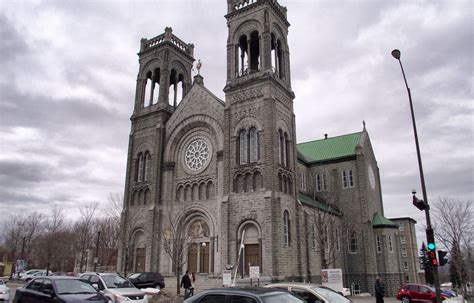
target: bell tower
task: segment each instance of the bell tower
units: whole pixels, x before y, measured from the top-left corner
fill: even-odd
[[[163,204],[161,200],[162,186],[162,159],[165,146],[166,123],[175,110],[178,104],[191,88],[191,72],[194,60],[193,56],[194,46],[184,42],[172,33],[171,27],[166,27],[164,33],[150,39],[141,38],[138,56],[139,64],[133,113],[131,117],[131,130],[129,138],[124,198],[124,211],[122,215],[122,224],[123,236],[118,258],[119,269],[126,271],[136,271],[133,264],[141,264],[140,270],[158,271],[160,251],[158,240],[153,235],[158,233],[160,221],[159,206]],[[133,234],[131,222],[136,221],[132,216],[138,217],[147,222],[140,234]],[[143,259],[131,261],[126,258],[133,251],[138,250]],[[142,247],[137,247],[138,243],[149,243]],[[127,247],[129,243],[135,243],[133,247]]]
[[[274,276],[291,275],[301,269],[295,264],[284,264],[286,260],[298,254],[297,242],[290,242],[290,232],[296,233],[295,224],[289,225],[290,220],[297,220],[295,176],[296,158],[295,116],[293,110],[294,93],[291,88],[289,50],[287,37],[289,24],[285,7],[281,6],[276,0],[227,0],[228,8],[226,16],[228,29],[227,52],[227,78],[224,90],[226,99],[225,118],[225,129],[226,133],[224,155],[225,162],[224,193],[228,198],[223,208],[227,207],[227,214],[238,214],[226,218],[229,223],[229,263],[236,258],[234,251],[239,249],[239,241],[248,242],[249,252],[244,252],[244,259],[258,260],[263,275]],[[244,230],[254,230],[251,237],[256,238],[256,230],[265,235],[265,242],[261,241],[258,245],[246,238]],[[246,274],[247,261],[239,270]],[[260,259],[256,258],[252,251],[260,251]],[[283,221],[287,222],[285,231],[282,230]],[[245,218],[252,218],[246,223]],[[288,236],[282,237],[285,232]]]

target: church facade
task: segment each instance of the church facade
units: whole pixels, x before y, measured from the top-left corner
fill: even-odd
[[[175,36],[170,28],[155,38],[141,40],[135,104],[131,120],[122,223],[122,236],[118,259],[118,270],[123,272],[158,271],[166,275],[175,275],[176,268],[164,248],[170,222],[174,222],[191,236],[183,251],[185,269],[217,277],[232,264],[243,281],[249,274],[249,266],[259,266],[260,276],[273,280],[301,280],[321,282],[321,268],[342,268],[345,286],[361,292],[373,292],[374,279],[379,276],[386,279],[389,293],[396,292],[400,283],[409,279],[417,281],[416,261],[404,262],[399,243],[399,224],[384,217],[378,167],[365,126],[361,132],[296,144],[295,117],[293,106],[295,96],[291,88],[290,55],[287,37],[289,24],[285,8],[275,0],[228,0],[227,80],[224,88],[225,101],[218,98],[205,87],[203,78],[199,73],[192,77],[194,47]]]

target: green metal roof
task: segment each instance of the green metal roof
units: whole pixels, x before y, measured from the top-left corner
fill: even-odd
[[[307,162],[321,161],[340,158],[355,155],[356,151],[356,146],[359,144],[362,132],[350,134],[329,138],[297,144],[297,149],[299,158]]]
[[[376,212],[377,213],[374,213],[372,222],[373,228],[382,228],[386,227],[393,228],[398,228],[398,224],[397,224],[390,220],[386,218],[382,215],[380,213]]]
[[[317,208],[325,212],[328,212],[332,214],[337,216],[341,216],[342,214],[339,210],[333,207],[330,207],[323,203],[316,200],[311,197],[301,193],[298,193],[298,199],[301,203],[312,207]]]

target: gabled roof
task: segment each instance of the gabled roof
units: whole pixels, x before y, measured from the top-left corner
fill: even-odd
[[[324,139],[318,140],[297,144],[298,158],[306,162],[313,162],[333,160],[356,155],[356,148],[360,141],[363,132],[359,132],[357,133],[350,134]]]
[[[329,206],[325,204],[322,202],[316,200],[311,197],[301,193],[298,193],[298,201],[301,203],[311,207],[320,209],[321,211],[330,213],[330,214],[338,216],[342,216],[342,215],[341,211],[334,207]]]
[[[380,213],[376,212],[377,213],[374,213],[372,222],[373,228],[398,228],[398,224],[386,218],[382,215]]]

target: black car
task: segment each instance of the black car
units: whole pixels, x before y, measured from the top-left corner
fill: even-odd
[[[52,277],[38,277],[31,281],[23,287],[16,290],[13,302],[16,303],[35,303],[39,302],[46,303],[66,303],[71,302],[78,303],[82,302],[87,303],[109,303],[109,300],[101,294],[96,291],[92,286],[82,281],[78,278],[72,277],[54,276]]]
[[[135,273],[129,276],[128,279],[135,287],[140,288],[146,288],[150,287],[155,288],[160,288],[160,289],[165,287],[165,284],[163,276],[159,273],[155,272],[145,272],[141,273]]]
[[[287,291],[279,289],[263,288],[218,288],[206,290],[185,300],[184,303],[229,303],[234,302],[257,303],[279,303],[283,302],[288,303],[305,303],[305,301]]]

